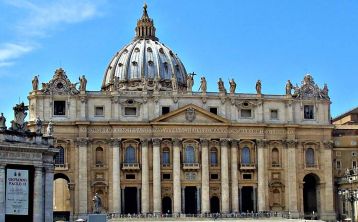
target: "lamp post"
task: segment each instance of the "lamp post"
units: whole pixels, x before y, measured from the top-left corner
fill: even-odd
[[[352,222],[355,222],[355,211],[354,202],[358,200],[358,190],[353,189],[353,180],[354,180],[353,176],[355,173],[355,171],[353,170],[348,170],[347,168],[346,175],[345,174],[347,182],[350,184],[350,187],[346,189],[339,189],[338,194],[342,199],[343,201],[348,202],[351,204],[352,216]]]

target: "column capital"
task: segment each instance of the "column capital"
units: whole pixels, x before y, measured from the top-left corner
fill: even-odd
[[[225,145],[227,146],[228,142],[230,142],[231,139],[229,138],[220,138],[220,142],[222,146]]]
[[[200,142],[202,145],[206,145],[207,148],[209,142],[209,139],[205,138],[202,138],[201,137]]]
[[[182,138],[174,138],[172,139],[173,145],[177,145],[180,146],[181,141],[182,143]]]
[[[85,146],[89,143],[90,139],[86,137],[84,138],[78,137],[76,140],[77,144],[81,146]]]
[[[42,173],[44,169],[43,166],[35,166],[35,173],[37,173],[41,172]]]
[[[140,141],[143,145],[144,144],[148,145],[148,143],[149,139],[147,138],[141,138]]]
[[[68,183],[68,188],[70,191],[74,191],[75,185],[74,183]]]
[[[267,143],[267,140],[265,139],[258,139],[257,138],[256,143],[259,149],[260,148],[264,148]]]
[[[323,141],[323,144],[324,148],[328,149],[332,149],[333,147],[334,142],[331,140],[327,141]]]
[[[296,148],[298,144],[298,141],[296,140],[287,140],[283,142],[286,144],[287,148]]]
[[[121,142],[121,138],[112,138],[111,137],[110,142],[112,145],[113,146],[119,146]]]
[[[240,139],[232,139],[231,142],[231,146],[237,148],[238,145],[240,141]]]
[[[45,172],[48,173],[54,173],[54,166],[52,165],[47,165],[49,166],[45,166]]]
[[[153,145],[160,146],[160,144],[162,140],[161,138],[152,138]]]

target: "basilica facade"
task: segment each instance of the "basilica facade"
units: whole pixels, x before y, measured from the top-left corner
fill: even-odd
[[[255,94],[236,92],[235,80],[231,79],[229,88],[219,79],[217,92],[207,92],[207,83],[204,76],[200,81],[200,91],[192,91],[195,73],[188,73],[178,56],[155,36],[154,21],[149,18],[146,5],[135,29],[136,33],[134,40],[117,52],[106,68],[100,91],[86,91],[87,78],[81,76],[79,89],[68,77],[62,67],[56,70],[52,79],[38,87],[38,78],[33,80],[33,90],[29,93],[30,122],[40,117],[44,124],[53,124],[57,148],[61,151],[56,157],[54,192],[54,211],[75,215],[93,212],[92,198],[97,193],[102,199],[102,212],[122,214],[134,213],[147,214],[169,213],[177,215],[184,214],[229,213],[271,211],[287,213],[293,217],[309,215],[329,220],[335,219],[333,200],[332,161],[332,126],[330,122],[330,102],[327,86],[319,88],[310,74],[305,75],[300,85],[293,86],[289,81],[282,88],[287,92],[282,95],[266,95],[261,92],[261,82],[257,81]],[[30,129],[36,125],[30,123]]]

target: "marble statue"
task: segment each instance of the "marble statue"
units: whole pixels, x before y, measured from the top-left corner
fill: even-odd
[[[174,74],[173,74],[171,78],[172,88],[175,92],[176,91],[178,87],[177,80]]]
[[[327,84],[325,83],[323,88],[321,92],[322,92],[323,96],[327,97],[328,95],[329,90]]]
[[[261,82],[259,79],[256,83],[256,91],[258,95],[261,95],[261,89],[262,87]]]
[[[189,73],[191,74],[187,75],[187,91],[190,92],[192,91],[192,88],[194,84],[194,78],[193,78],[195,74],[193,73]]]
[[[0,130],[5,130],[6,128],[6,119],[3,115],[3,113],[1,113],[0,118]]]
[[[230,94],[234,94],[236,89],[236,84],[234,80],[235,79],[231,79],[229,82],[230,86]]]
[[[290,80],[288,80],[286,84],[286,88],[285,86],[286,91],[286,95],[291,95],[291,93],[293,86]]]
[[[37,134],[41,134],[42,126],[42,122],[38,116],[35,121],[36,128],[36,132]]]
[[[218,83],[218,88],[220,93],[226,93],[226,89],[225,88],[224,83],[220,77]]]
[[[156,77],[154,80],[154,91],[159,91],[160,90],[160,86],[159,79]]]
[[[200,90],[201,89],[203,94],[205,94],[207,90],[207,83],[205,77],[201,77],[201,79],[200,84],[201,82],[199,89]]]
[[[85,75],[81,75],[83,76],[79,78],[80,84],[79,90],[82,91],[86,91],[87,79],[86,80]]]
[[[33,91],[39,90],[38,89],[38,82],[39,84],[38,76],[34,76],[33,81],[32,79],[32,83]]]
[[[96,193],[92,200],[94,205],[94,213],[98,214],[101,213],[102,204],[101,197],[97,194],[99,193]]]
[[[54,131],[53,126],[53,124],[51,120],[50,121],[48,124],[47,129],[47,134],[48,136],[52,136]]]

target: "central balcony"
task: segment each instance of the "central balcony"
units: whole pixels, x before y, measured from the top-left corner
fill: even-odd
[[[182,166],[183,170],[189,170],[187,171],[194,170],[199,170],[200,168],[200,164],[198,163],[183,163]]]
[[[140,166],[139,163],[123,163],[122,166],[122,170],[133,171],[135,171],[140,170]]]
[[[255,170],[256,168],[256,164],[254,163],[241,163],[240,166],[240,170]]]

